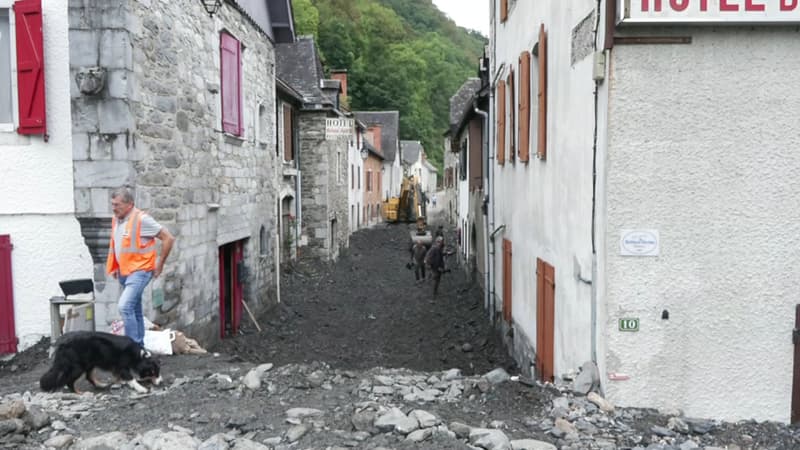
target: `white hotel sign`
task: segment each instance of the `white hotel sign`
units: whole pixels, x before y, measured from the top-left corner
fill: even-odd
[[[666,24],[670,23],[697,24],[800,24],[800,0],[618,0],[619,24]]]
[[[326,118],[325,140],[347,140],[353,136],[355,124],[354,119],[340,118]]]

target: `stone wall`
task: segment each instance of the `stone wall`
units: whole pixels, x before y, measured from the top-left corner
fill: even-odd
[[[273,299],[274,277],[273,243],[268,240],[262,248],[259,238],[262,225],[268,236],[275,236],[278,175],[275,148],[274,47],[267,37],[228,3],[211,19],[197,1],[135,0],[70,0],[70,65],[73,80],[87,75],[86,67],[98,66],[106,71],[106,83],[97,94],[82,93],[73,81],[73,115],[76,210],[83,224],[86,241],[107,242],[105,228],[96,226],[98,219],[110,222],[109,192],[125,183],[135,188],[137,206],[146,210],[175,234],[177,241],[163,274],[146,292],[145,305],[162,305],[145,309],[149,318],[211,338],[218,328],[219,280],[218,246],[244,239],[244,257],[248,272],[243,294],[252,307],[264,306]],[[242,103],[244,131],[241,139],[221,132],[219,41],[223,29],[242,42]],[[101,265],[105,258],[105,249],[94,249],[98,299],[107,305],[97,319],[107,322],[116,316],[117,283],[106,284]]]
[[[301,179],[302,203],[302,222],[303,232],[307,237],[307,254],[325,259],[334,260],[338,257],[340,250],[349,246],[349,224],[347,188],[347,141],[325,141],[325,120],[332,112],[309,110],[299,113],[299,154],[300,168],[303,175]]]

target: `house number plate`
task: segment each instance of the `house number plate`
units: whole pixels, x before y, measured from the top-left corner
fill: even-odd
[[[619,320],[619,331],[634,332],[639,331],[639,318],[624,318]]]

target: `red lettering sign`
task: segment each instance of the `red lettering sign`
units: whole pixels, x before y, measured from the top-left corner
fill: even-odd
[[[763,4],[757,4],[753,3],[755,1],[754,0],[746,0],[745,3],[745,10],[748,11],[765,11],[765,5]]]
[[[798,6],[798,0],[781,0],[780,6],[780,10],[783,11],[791,11],[795,10]]]
[[[739,9],[739,5],[737,4],[729,4],[729,0],[720,0],[720,10],[723,11],[738,11]]]
[[[686,9],[689,5],[689,0],[670,0],[670,4],[671,8],[675,11],[682,11]]]
[[[661,11],[662,9],[662,0],[654,0],[654,11]],[[649,11],[650,5],[650,0],[642,0],[642,11]]]

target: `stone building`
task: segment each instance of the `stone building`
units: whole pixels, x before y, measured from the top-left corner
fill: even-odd
[[[304,36],[298,38],[296,42],[279,44],[276,49],[278,77],[303,97],[297,113],[298,130],[297,155],[300,178],[300,189],[302,193],[299,221],[301,251],[317,257],[333,260],[338,257],[340,250],[349,246],[350,224],[348,208],[348,141],[326,139],[326,119],[345,117],[339,107],[339,96],[342,88],[341,81],[325,79],[323,68],[312,37]]]
[[[99,327],[116,317],[117,283],[103,274],[111,219],[109,193],[116,187],[127,184],[135,189],[136,204],[172,231],[178,239],[162,276],[151,283],[145,295],[146,314],[155,321],[186,329],[202,337],[234,333],[240,323],[244,299],[255,309],[268,303],[275,297],[277,213],[280,165],[275,150],[275,43],[293,40],[290,0],[226,0],[212,18],[198,1],[116,0],[69,0],[69,26],[75,204],[82,231],[94,260]]]
[[[279,189],[278,204],[279,229],[280,255],[282,261],[296,258],[300,235],[301,201],[302,197],[298,150],[298,112],[302,102],[302,95],[281,79],[276,77],[278,122],[278,128],[276,151],[281,162],[281,175],[282,181]]]

